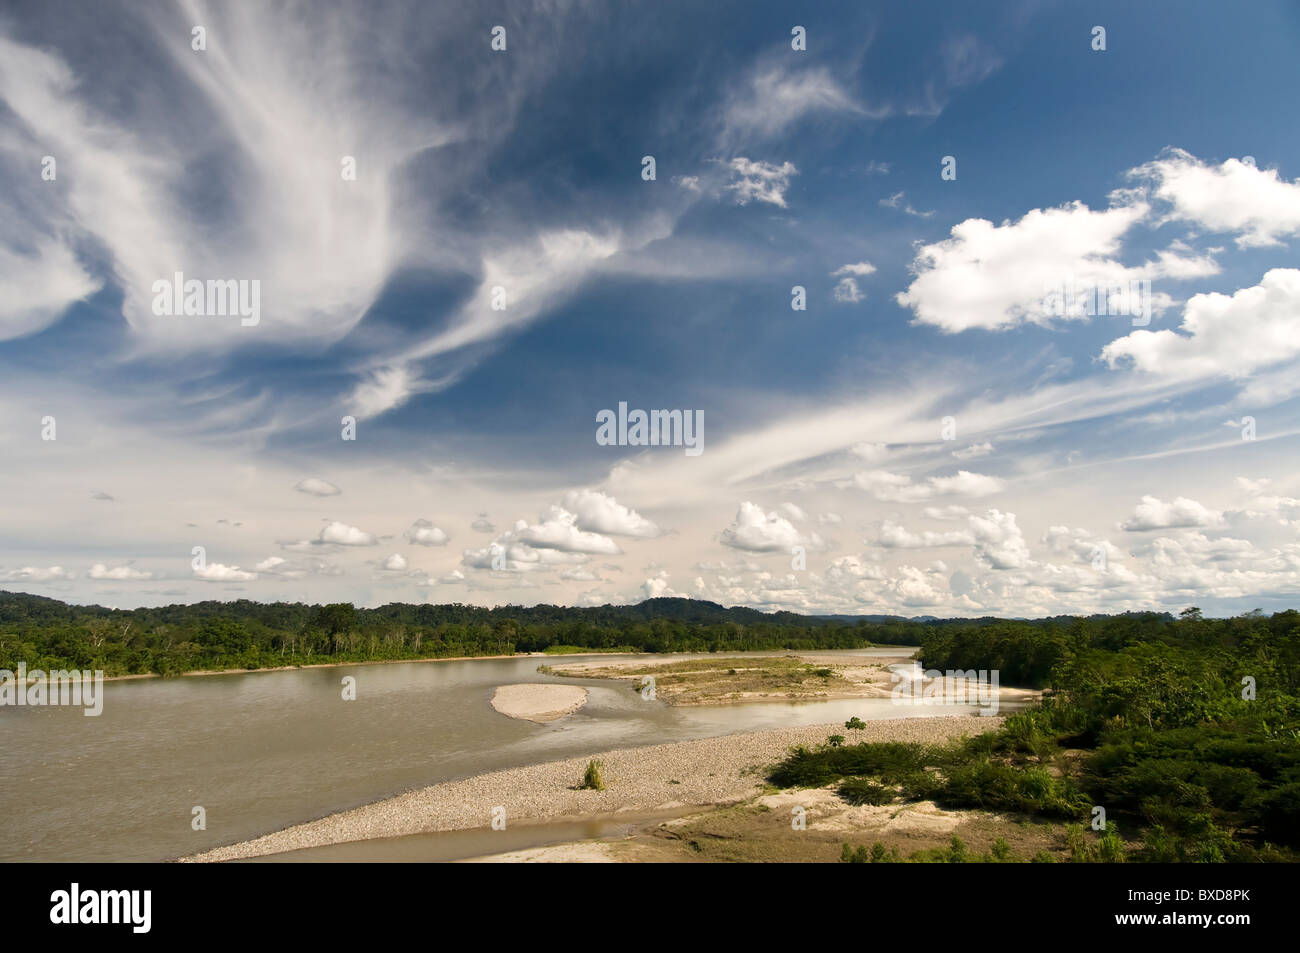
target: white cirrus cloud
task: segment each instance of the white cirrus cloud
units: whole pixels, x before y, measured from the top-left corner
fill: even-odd
[[[161,59],[151,60],[154,80],[167,86],[177,114],[158,116],[153,98],[128,96],[104,71],[83,76],[57,53],[0,38],[0,99],[44,153],[77,157],[76,173],[45,194],[56,216],[93,238],[108,254],[123,291],[122,315],[142,346],[172,349],[231,347],[238,341],[220,321],[182,321],[153,312],[153,283],[179,272],[198,280],[244,277],[261,281],[263,308],[277,316],[259,327],[259,335],[286,341],[340,338],[360,320],[403,254],[403,221],[392,213],[394,181],[413,154],[458,137],[407,106],[400,82],[355,83],[356,72],[375,55],[355,38],[371,17],[344,11],[312,20],[286,8],[262,5],[240,11],[193,3],[186,10],[157,9],[128,28],[161,39],[200,21],[223,42],[212,53],[196,54],[185,44],[160,44]],[[53,254],[42,257],[51,278],[50,301],[33,300],[36,312],[89,287],[68,262]],[[357,143],[369,144],[360,176],[340,189],[339,160]],[[217,153],[240,171],[233,180],[211,174],[206,164]]]
[[[971,459],[988,455],[993,452],[994,448],[990,442],[986,441],[978,444],[973,444],[966,448],[952,451],[952,456],[961,459]]]
[[[6,289],[0,300],[0,341],[17,338],[42,330],[57,320],[70,305],[91,295],[101,287],[101,282],[86,271],[66,243],[52,238],[31,239],[31,249],[28,253],[5,245],[20,245],[20,236],[6,234],[11,229],[0,225],[0,285]],[[9,213],[13,211],[0,204],[0,211]]]
[[[731,94],[723,115],[724,139],[732,141],[744,141],[751,138],[770,138],[802,119],[812,114],[860,113],[865,111],[837,81],[826,66],[792,70],[771,62],[762,65],[746,76],[740,88]],[[887,114],[888,109],[870,114],[878,118]]]

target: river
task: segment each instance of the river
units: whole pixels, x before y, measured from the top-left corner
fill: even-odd
[[[159,861],[227,844],[415,788],[492,771],[614,749],[820,722],[951,714],[952,707],[898,708],[887,699],[769,702],[709,708],[674,707],[643,699],[623,682],[562,678],[536,672],[547,661],[577,661],[590,655],[362,665],[166,679],[107,681],[102,716],[86,718],[78,707],[0,708],[0,861]],[[497,685],[549,681],[584,685],[591,693],[582,710],[545,726],[495,713],[488,701]],[[893,655],[906,659],[912,648],[817,652],[821,655]],[[343,676],[356,678],[356,700],[343,701]],[[207,830],[192,830],[193,808],[204,808]]]

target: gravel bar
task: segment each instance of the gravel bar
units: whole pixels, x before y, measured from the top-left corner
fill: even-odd
[[[830,734],[844,734],[852,742],[890,741],[936,743],[1001,727],[1001,717],[945,716],[866,721],[864,730],[847,732],[841,723],[762,731],[612,751],[490,773],[422,788],[242,842],[192,855],[181,860],[205,862],[233,860],[337,843],[432,832],[490,827],[494,807],[505,807],[506,821],[545,820],[734,803],[756,795],[762,783],[761,768],[780,760],[792,745],[821,745]],[[577,790],[589,759],[602,760],[605,791]]]

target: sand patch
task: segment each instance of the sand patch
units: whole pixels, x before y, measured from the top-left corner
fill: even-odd
[[[469,863],[618,863],[612,844],[595,841],[592,842],[578,842],[545,846],[469,859]]]
[[[586,688],[575,686],[548,684],[517,684],[497,687],[491,700],[492,707],[500,713],[510,717],[543,723],[552,721],[576,711],[585,705],[589,694]]]
[[[805,808],[808,830],[857,833],[944,835],[953,831],[963,822],[990,816],[978,811],[946,811],[930,801],[923,801],[885,805],[851,805],[837,796],[835,784],[824,788],[787,791],[758,798],[756,804],[766,807],[783,816],[789,815],[795,806]]]

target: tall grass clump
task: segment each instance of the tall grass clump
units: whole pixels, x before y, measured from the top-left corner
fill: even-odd
[[[580,789],[587,790],[605,790],[606,786],[603,776],[603,762],[593,759],[588,763]]]

